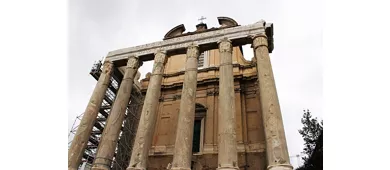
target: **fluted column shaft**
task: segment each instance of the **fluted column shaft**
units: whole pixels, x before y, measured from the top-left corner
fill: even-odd
[[[111,75],[113,71],[113,63],[109,61],[105,61],[103,65],[103,70],[99,78],[89,102],[79,125],[76,133],[73,139],[70,147],[68,151],[68,170],[77,170],[81,162],[82,157],[86,147],[95,122],[104,97],[110,82]]]
[[[112,107],[103,132],[101,140],[99,144],[96,156],[93,165],[92,170],[109,170],[111,165],[112,159],[113,159],[117,143],[125,115],[126,110],[129,102],[134,80],[134,77],[136,74],[140,64],[137,57],[133,56],[128,59],[128,60],[123,79],[119,88],[116,98]]]
[[[253,46],[257,62],[257,66],[259,86],[261,108],[261,112],[263,117],[265,132],[266,142],[266,149],[268,164],[268,170],[292,170],[292,166],[290,164],[285,134],[283,124],[281,112],[276,89],[274,78],[269,55],[268,49],[267,36],[263,34],[253,37]]]
[[[238,169],[237,154],[236,127],[235,108],[234,80],[233,74],[232,57],[232,45],[230,40],[223,38],[219,43],[220,62],[219,71],[219,91],[218,118],[218,170]]]
[[[196,97],[198,61],[197,59],[199,56],[199,51],[198,46],[192,45],[187,48],[187,55],[185,75],[184,80],[181,97],[180,106],[178,125],[177,127],[175,145],[172,165],[171,169],[180,170],[190,170],[191,168],[192,149],[194,121],[195,115],[195,101]]]
[[[134,143],[130,161],[127,170],[145,170],[147,167],[147,162],[155,128],[156,121],[157,117],[157,110],[158,102],[161,92],[161,85],[164,66],[166,59],[166,55],[163,51],[158,51],[155,55],[153,70],[150,79],[144,102],[135,140]]]

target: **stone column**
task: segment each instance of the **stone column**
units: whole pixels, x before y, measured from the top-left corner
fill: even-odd
[[[188,46],[187,53],[186,68],[180,103],[180,108],[178,124],[176,132],[176,136],[172,167],[171,169],[180,170],[191,170],[191,166],[193,134],[194,123],[195,113],[195,104],[197,84],[197,77],[198,63],[197,59],[199,56],[199,48],[195,45]]]
[[[237,151],[236,130],[235,105],[234,80],[233,74],[232,57],[232,46],[231,41],[225,38],[218,42],[219,46],[220,61],[219,72],[219,93],[218,116],[218,170],[223,170],[238,169]]]
[[[161,91],[161,85],[164,66],[166,59],[166,54],[162,51],[158,51],[155,55],[153,70],[151,75],[142,110],[142,112],[138,127],[136,136],[133,147],[131,158],[127,170],[145,170],[147,167],[147,162],[151,145],[153,138],[157,116],[157,108]]]
[[[128,106],[132,89],[134,77],[135,76],[140,65],[139,60],[138,62],[138,57],[132,56],[128,60],[123,79],[119,88],[116,98],[112,107],[103,132],[101,140],[99,144],[96,156],[93,165],[92,170],[110,170],[111,168],[112,159],[113,159],[118,140],[119,134],[121,130],[127,107]]]
[[[268,170],[292,170],[293,168],[290,164],[285,134],[283,125],[281,112],[278,99],[274,78],[269,55],[268,49],[267,36],[263,34],[253,37],[253,42],[252,46],[254,49],[257,65],[258,76],[260,97],[261,108],[261,112],[263,117],[265,132],[266,142],[266,151],[268,163]]]
[[[103,70],[98,80],[97,84],[95,88],[85,111],[82,119],[68,151],[68,170],[77,170],[79,166],[90,136],[98,114],[100,108],[104,97],[110,82],[111,75],[113,71],[113,63],[109,61],[105,61],[103,65]]]

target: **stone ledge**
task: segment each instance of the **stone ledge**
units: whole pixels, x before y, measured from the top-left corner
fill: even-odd
[[[244,148],[244,144],[237,144],[237,152],[240,153],[260,153],[265,152],[266,146],[265,148],[265,143],[255,143],[251,144],[247,144]],[[149,151],[149,156],[165,156],[169,155],[172,156],[173,154],[174,146],[172,145],[168,146],[162,145],[164,146],[152,146],[152,147]],[[193,155],[219,154],[218,153],[217,145],[206,145],[205,143],[203,150],[203,152],[200,152]]]
[[[225,37],[231,40],[248,39],[248,40],[233,43],[235,46],[247,44],[249,42],[251,42],[249,36],[258,34],[262,34],[266,33],[266,24],[264,20],[249,25],[233,27],[229,27],[224,29],[220,29],[213,31],[199,33],[197,34],[180,37],[170,39],[142,45],[121,49],[109,52],[105,60],[114,61],[126,59],[130,56],[139,56],[141,61],[143,57],[146,59],[154,58],[154,54],[157,50],[172,51],[178,49],[182,49],[188,47],[191,43],[195,43],[200,46],[202,45],[215,44],[219,40]]]

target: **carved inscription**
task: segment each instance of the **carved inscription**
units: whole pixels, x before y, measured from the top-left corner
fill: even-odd
[[[193,43],[200,45],[214,43],[221,39],[221,38],[226,37],[231,40],[243,38],[247,38],[249,36],[265,33],[264,21],[261,21],[254,24],[223,29],[212,31],[191,35],[169,39],[164,41],[161,41],[143,45],[117,50],[110,52],[107,56],[107,60],[113,61],[122,59],[126,56],[131,55],[139,56],[153,54],[159,49],[166,51],[185,48],[189,46]]]

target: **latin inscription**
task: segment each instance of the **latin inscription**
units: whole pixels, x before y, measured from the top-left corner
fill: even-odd
[[[193,43],[199,45],[203,45],[207,44],[214,43],[225,37],[232,40],[243,38],[247,38],[248,36],[260,34],[265,32],[264,21],[261,21],[254,24],[243,26],[229,28],[213,31],[197,34],[185,36],[147,44],[118,50],[113,51],[108,53],[107,60],[114,61],[124,59],[132,55],[136,56],[140,56],[154,54],[158,50],[171,51],[177,49],[181,49],[186,48]]]

